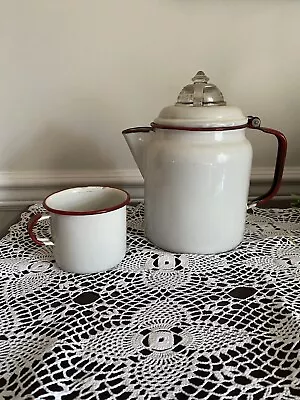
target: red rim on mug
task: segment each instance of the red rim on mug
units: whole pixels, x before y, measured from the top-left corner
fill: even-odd
[[[53,193],[49,195],[44,199],[43,204],[44,208],[48,211],[55,214],[70,216],[83,216],[99,214],[107,213],[121,208],[129,204],[130,200],[130,196],[128,192],[122,189],[106,186],[85,186],[81,187],[75,187],[67,189],[63,189]],[[51,207],[46,203],[51,197],[63,192],[81,190],[83,191],[89,188],[95,190],[101,189],[103,190],[107,189],[111,189],[116,191],[123,192],[126,196],[125,200],[111,207],[107,207],[99,209],[94,210],[82,211],[72,211]]]

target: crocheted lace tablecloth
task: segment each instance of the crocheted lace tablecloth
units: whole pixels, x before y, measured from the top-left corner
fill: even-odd
[[[213,255],[174,254],[162,251],[145,239],[143,231],[143,204],[136,207],[128,207],[128,247],[126,257],[117,267],[102,273],[90,275],[77,275],[64,272],[57,268],[50,247],[40,247],[31,242],[26,231],[28,220],[33,214],[44,210],[41,205],[33,205],[0,242],[0,399],[92,400],[123,399],[151,400],[168,399],[252,400],[261,399],[292,400],[300,397],[300,210],[256,209],[248,218],[243,242],[234,251]],[[49,226],[46,220],[40,226],[40,232],[48,234]]]

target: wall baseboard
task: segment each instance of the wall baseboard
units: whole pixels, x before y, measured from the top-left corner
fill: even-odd
[[[0,172],[0,210],[5,211],[21,211],[33,203],[40,201],[46,196],[52,192],[69,187],[87,185],[106,185],[119,187],[125,189],[130,193],[133,203],[143,199],[143,179],[138,170],[134,169],[124,170],[110,170],[90,171],[86,170],[74,171],[30,171]],[[255,197],[267,191],[271,184],[273,177],[273,168],[253,168],[251,178],[250,196]],[[287,198],[294,193],[300,193],[300,167],[286,167],[284,177],[280,191],[277,198]]]

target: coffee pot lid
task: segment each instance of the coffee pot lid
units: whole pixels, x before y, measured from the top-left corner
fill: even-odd
[[[177,102],[173,105],[164,108],[153,122],[157,125],[174,127],[178,126],[183,127],[213,127],[236,126],[242,125],[247,123],[247,119],[239,108],[234,106],[228,106],[222,93],[216,85],[209,83],[209,79],[203,71],[198,71],[196,75],[192,78],[192,83],[185,86],[178,95]]]

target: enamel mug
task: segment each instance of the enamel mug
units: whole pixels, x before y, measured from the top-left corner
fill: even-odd
[[[129,194],[121,189],[106,187],[91,186],[71,188],[54,193],[45,198],[43,206],[49,213],[35,215],[28,224],[28,232],[32,240],[39,245],[54,246],[54,257],[59,267],[64,271],[83,274],[100,272],[114,267],[124,258],[126,250],[126,206],[130,200]],[[51,232],[51,238],[39,237],[34,232],[34,228],[37,222],[50,218]]]

